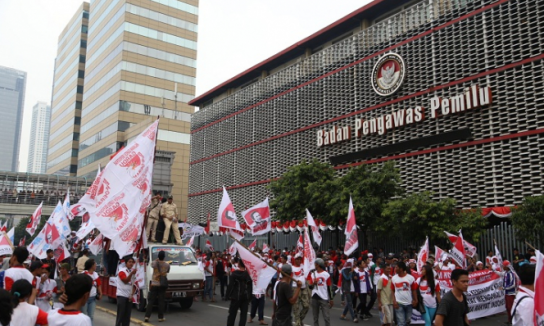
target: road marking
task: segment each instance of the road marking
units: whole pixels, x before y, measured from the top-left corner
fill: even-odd
[[[209,306],[222,309],[227,310],[229,310],[229,308],[216,305],[210,304],[207,305]],[[267,319],[271,319],[271,317],[267,316],[262,316]],[[305,326],[310,326],[312,325],[304,324],[302,325]],[[248,314],[249,315],[250,315],[249,311]],[[258,325],[257,323],[256,325]]]

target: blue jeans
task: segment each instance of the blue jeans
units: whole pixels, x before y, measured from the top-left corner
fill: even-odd
[[[208,294],[210,299],[210,301],[213,297],[213,276],[206,276],[205,286],[203,298],[206,299],[206,294]]]
[[[349,311],[351,315],[352,319],[356,319],[357,316],[356,315],[353,308],[352,297],[350,293],[346,293],[348,294],[345,294],[345,300],[346,298],[345,306],[344,310],[342,314],[344,316],[346,316],[347,312]]]
[[[438,307],[432,308],[428,308],[430,307],[425,306],[426,313],[422,315],[425,321],[425,325],[428,326],[432,326],[432,324],[437,308]]]
[[[89,297],[88,301],[82,306],[81,311],[83,313],[88,316],[91,320],[92,325],[94,323],[93,318],[94,320],[94,315],[96,304],[96,297]]]
[[[412,313],[412,309],[413,309],[411,304],[406,305],[398,304],[399,308],[395,310],[395,315],[397,319],[397,326],[405,326],[409,323],[411,322]]]

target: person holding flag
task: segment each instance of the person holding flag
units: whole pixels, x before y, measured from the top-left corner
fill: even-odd
[[[115,326],[130,326],[131,313],[132,309],[132,304],[131,299],[134,276],[137,272],[137,268],[133,268],[135,263],[135,259],[131,256],[125,259],[125,267],[121,267],[117,276],[118,281],[117,282],[116,292],[117,302],[117,310]]]
[[[302,283],[301,292],[296,302],[293,306],[293,311],[295,326],[303,326],[303,322],[309,310],[310,306],[310,297],[308,289],[306,285],[305,275],[309,273],[305,273],[303,266],[301,266],[303,254],[299,252],[295,256],[294,263],[292,267],[293,273],[293,279]]]
[[[532,326],[537,325],[534,320],[535,316],[535,276],[536,266],[532,264],[522,264],[519,269],[519,277],[521,281],[521,285],[515,298],[511,312],[513,326]]]
[[[329,274],[325,270],[326,267],[323,259],[317,258],[315,261],[315,270],[311,271],[308,277],[308,281],[310,288],[312,291],[312,306],[314,326],[319,326],[319,312],[321,311],[325,322],[325,326],[330,326],[330,310],[333,305],[332,280]]]
[[[227,290],[227,298],[230,299],[229,312],[227,320],[227,326],[234,326],[234,325],[238,310],[240,310],[239,326],[245,326],[246,324],[249,303],[253,292],[252,286],[253,284],[252,280],[249,274],[246,270],[243,260],[240,260],[238,264],[238,269],[233,272],[231,276],[231,281]]]

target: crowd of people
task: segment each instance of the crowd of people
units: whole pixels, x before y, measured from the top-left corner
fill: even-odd
[[[4,203],[37,205],[43,201],[45,205],[56,205],[59,200],[61,201],[65,199],[66,195],[66,191],[54,190],[18,190],[14,188],[4,188],[0,190],[0,202]],[[81,197],[79,193],[70,193],[69,196],[71,204],[77,203]]]
[[[263,315],[266,297],[273,302],[273,326],[289,325],[302,326],[304,319],[311,309],[315,326],[319,325],[320,314],[326,326],[330,325],[330,310],[333,305],[333,298],[337,295],[341,296],[342,313],[339,318],[357,323],[374,317],[372,308],[377,304],[381,325],[410,325],[413,308],[419,311],[426,325],[469,325],[468,314],[469,310],[465,293],[469,283],[469,272],[488,270],[500,275],[505,293],[505,302],[507,314],[506,324],[521,325],[532,325],[532,300],[534,293],[535,261],[534,250],[529,249],[526,257],[514,250],[512,262],[505,260],[499,266],[498,258],[490,253],[483,263],[478,260],[471,261],[468,269],[462,269],[449,256],[435,257],[432,253],[418,273],[416,266],[417,262],[415,253],[385,254],[380,249],[375,253],[363,252],[348,256],[342,254],[341,249],[318,252],[314,267],[306,279],[302,270],[303,257],[301,252],[285,249],[280,251],[273,248],[268,252],[254,251],[263,260],[278,270],[267,289],[254,288],[242,260],[236,256],[232,256],[227,252],[202,252],[196,249],[196,256],[205,274],[205,285],[201,300],[214,302],[215,287],[219,285],[221,300],[231,300],[227,326],[234,326],[237,314],[240,310],[239,326],[244,326],[257,318],[259,325],[266,325]],[[452,289],[443,295],[437,277],[441,271],[447,271],[451,278]],[[243,317],[250,311],[249,318]]]

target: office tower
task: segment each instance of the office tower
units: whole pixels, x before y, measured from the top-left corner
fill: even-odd
[[[77,171],[77,158],[79,142],[80,125],[85,67],[85,58],[86,54],[89,11],[89,4],[84,2],[78,9],[59,37],[57,56],[55,60],[55,68],[51,106],[51,121],[46,172],[50,174],[69,175],[75,176]]]
[[[32,123],[31,125],[28,158],[27,167],[27,172],[32,173],[45,173],[47,162],[47,156],[49,137],[49,133],[51,113],[51,108],[46,102],[37,102],[32,109]]]
[[[2,160],[0,160],[0,170],[17,172],[18,167],[20,144],[20,140],[22,124],[26,83],[26,72],[0,66],[0,115],[2,118],[2,128],[0,128],[0,152],[2,155]]]
[[[187,202],[190,130],[190,118],[193,108],[186,103],[194,97],[195,90],[198,0],[179,1],[175,0],[96,0],[91,3],[83,101],[77,171],[78,175],[94,177],[99,163],[104,167],[114,153],[129,142],[138,123],[149,124],[160,115],[157,150],[175,152],[172,168],[172,195],[180,210],[182,220],[186,215]]]

